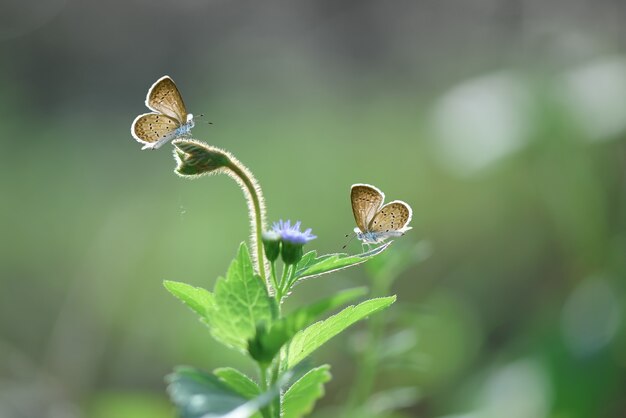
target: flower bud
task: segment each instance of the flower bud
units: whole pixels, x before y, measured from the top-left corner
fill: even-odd
[[[177,162],[176,173],[182,176],[190,176],[192,177],[217,171],[227,166],[229,162],[229,158],[226,152],[195,140],[180,139],[172,142],[176,149],[174,155]]]
[[[285,264],[290,265],[297,264],[303,256],[303,244],[298,243],[290,241],[283,241],[281,253],[282,259]]]
[[[298,220],[292,227],[290,220],[284,221],[281,220],[273,225],[273,231],[280,235],[282,243],[281,254],[283,262],[288,265],[296,264],[303,257],[303,246],[310,241],[316,238],[316,236],[312,234],[310,228],[303,232],[300,231],[301,224]]]
[[[280,234],[274,231],[266,231],[262,233],[262,238],[265,254],[268,261],[273,262],[277,259],[280,253],[281,242],[281,238]]]

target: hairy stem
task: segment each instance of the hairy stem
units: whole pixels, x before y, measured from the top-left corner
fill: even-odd
[[[243,186],[249,201],[249,214],[252,231],[251,235],[252,245],[252,253],[253,259],[256,259],[258,272],[267,286],[266,273],[266,263],[265,263],[262,240],[262,234],[265,227],[265,213],[264,202],[260,186],[247,168],[232,156],[229,159],[228,169],[234,174],[235,178]]]
[[[265,209],[263,196],[260,186],[248,168],[227,151],[206,144],[200,141],[179,139],[173,142],[176,148],[174,154],[177,164],[175,172],[182,177],[198,178],[198,176],[225,173],[235,180],[244,193],[248,207],[248,213],[252,232],[250,236],[251,242],[251,255],[256,264],[255,268],[266,286],[270,285],[267,281],[267,264],[264,256],[262,240],[262,234],[266,227],[265,222]]]

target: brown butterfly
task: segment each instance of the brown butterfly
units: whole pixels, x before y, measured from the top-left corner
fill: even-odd
[[[131,126],[131,134],[136,140],[144,145],[142,149],[157,149],[167,142],[176,138],[189,136],[191,129],[195,126],[193,115],[188,113],[180,93],[173,80],[168,76],[163,76],[150,87],[145,102],[146,106],[154,112],[142,114],[136,117]]]
[[[351,200],[353,212],[357,227],[354,230],[357,238],[366,244],[374,244],[379,243],[391,237],[397,237],[403,235],[407,231],[411,229],[408,225],[412,217],[412,209],[408,204],[400,200],[396,200],[383,205],[384,199],[384,193],[374,186],[366,184],[354,184],[351,188]]]

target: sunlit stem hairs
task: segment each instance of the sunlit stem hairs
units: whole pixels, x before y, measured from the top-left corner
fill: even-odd
[[[255,270],[267,286],[267,264],[264,257],[262,234],[266,227],[265,205],[261,187],[248,168],[227,151],[218,148],[193,139],[179,139],[172,142],[175,147],[174,155],[178,164],[175,171],[178,175],[188,178],[197,178],[204,175],[225,174],[235,180],[242,190],[246,199],[251,230],[250,238],[251,242],[251,254],[255,264]]]

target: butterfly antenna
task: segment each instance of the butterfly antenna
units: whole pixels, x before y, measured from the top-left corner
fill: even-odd
[[[346,233],[346,237],[350,237],[346,243],[342,247],[342,249],[345,249],[350,242],[356,237],[356,233],[351,234],[353,235],[347,234]]]
[[[195,117],[198,119],[200,119],[206,116],[204,114],[200,114]],[[213,123],[209,121],[202,121],[205,123],[209,125],[213,125]]]

